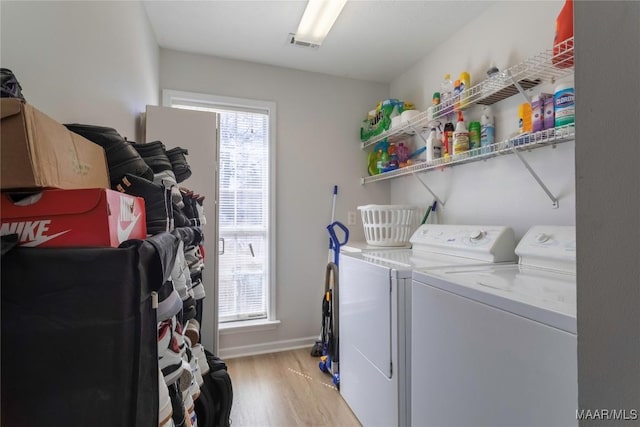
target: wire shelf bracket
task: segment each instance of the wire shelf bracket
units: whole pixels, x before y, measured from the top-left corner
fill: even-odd
[[[445,202],[440,199],[431,189],[415,172],[410,173],[418,180],[421,184],[434,198],[437,201],[438,205],[443,207],[445,206]]]
[[[559,203],[558,198],[554,196],[541,179],[531,167],[528,162],[524,159],[517,148],[513,147],[512,151],[516,156],[523,164],[527,170],[547,195],[552,202],[552,206],[555,210],[559,208]]]
[[[515,87],[525,100],[525,102],[530,104],[531,103],[531,99],[516,79],[514,79],[510,71],[508,69],[506,73],[508,80],[510,80]]]

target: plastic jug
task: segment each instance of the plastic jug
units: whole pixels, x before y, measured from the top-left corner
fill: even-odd
[[[453,133],[453,154],[455,155],[463,153],[469,151],[469,132],[465,124],[463,116],[462,111],[458,111],[458,121],[456,125],[455,131]]]
[[[573,0],[565,0],[565,3],[557,17],[556,22],[556,30],[554,39],[553,56],[552,61],[553,65],[558,68],[568,68],[574,66],[573,54],[573,50],[569,53],[561,53],[573,47],[573,41],[571,41],[564,43],[567,39],[573,38]]]

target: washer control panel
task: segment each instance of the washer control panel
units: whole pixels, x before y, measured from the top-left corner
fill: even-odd
[[[521,265],[529,265],[544,268],[570,271],[575,271],[576,253],[576,235],[574,226],[534,226],[528,230],[521,240],[516,249],[516,254],[520,257],[519,261]]]
[[[426,224],[419,227],[410,240],[414,251],[419,252],[431,252],[495,262],[515,261],[515,239],[513,230],[509,227],[490,225],[485,226],[475,225],[452,225]]]

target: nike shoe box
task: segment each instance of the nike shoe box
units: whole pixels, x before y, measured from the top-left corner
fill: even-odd
[[[110,183],[105,153],[102,147],[68,130],[64,126],[27,103],[11,98],[1,98],[0,103],[1,124],[0,129],[0,189],[5,190],[49,188],[66,189],[91,188],[110,188]]]
[[[16,194],[2,193],[0,197],[0,235],[18,234],[20,247],[88,247],[92,246],[117,247],[123,242],[131,239],[146,239],[147,235],[144,199],[108,189],[92,189],[60,190],[46,190],[17,200]]]

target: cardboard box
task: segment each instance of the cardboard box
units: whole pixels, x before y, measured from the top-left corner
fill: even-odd
[[[68,130],[62,125],[30,105],[13,98],[2,98],[0,106],[1,119],[0,132],[0,155],[1,159],[0,186],[2,190],[15,189],[46,188],[72,189],[79,188],[110,188],[110,184],[105,153],[102,147]]]
[[[15,202],[8,193],[0,194],[0,235],[19,234],[19,246],[29,247],[118,246],[124,241],[131,239],[146,239],[147,235],[144,199],[107,189],[80,189],[76,190],[46,190]]]

